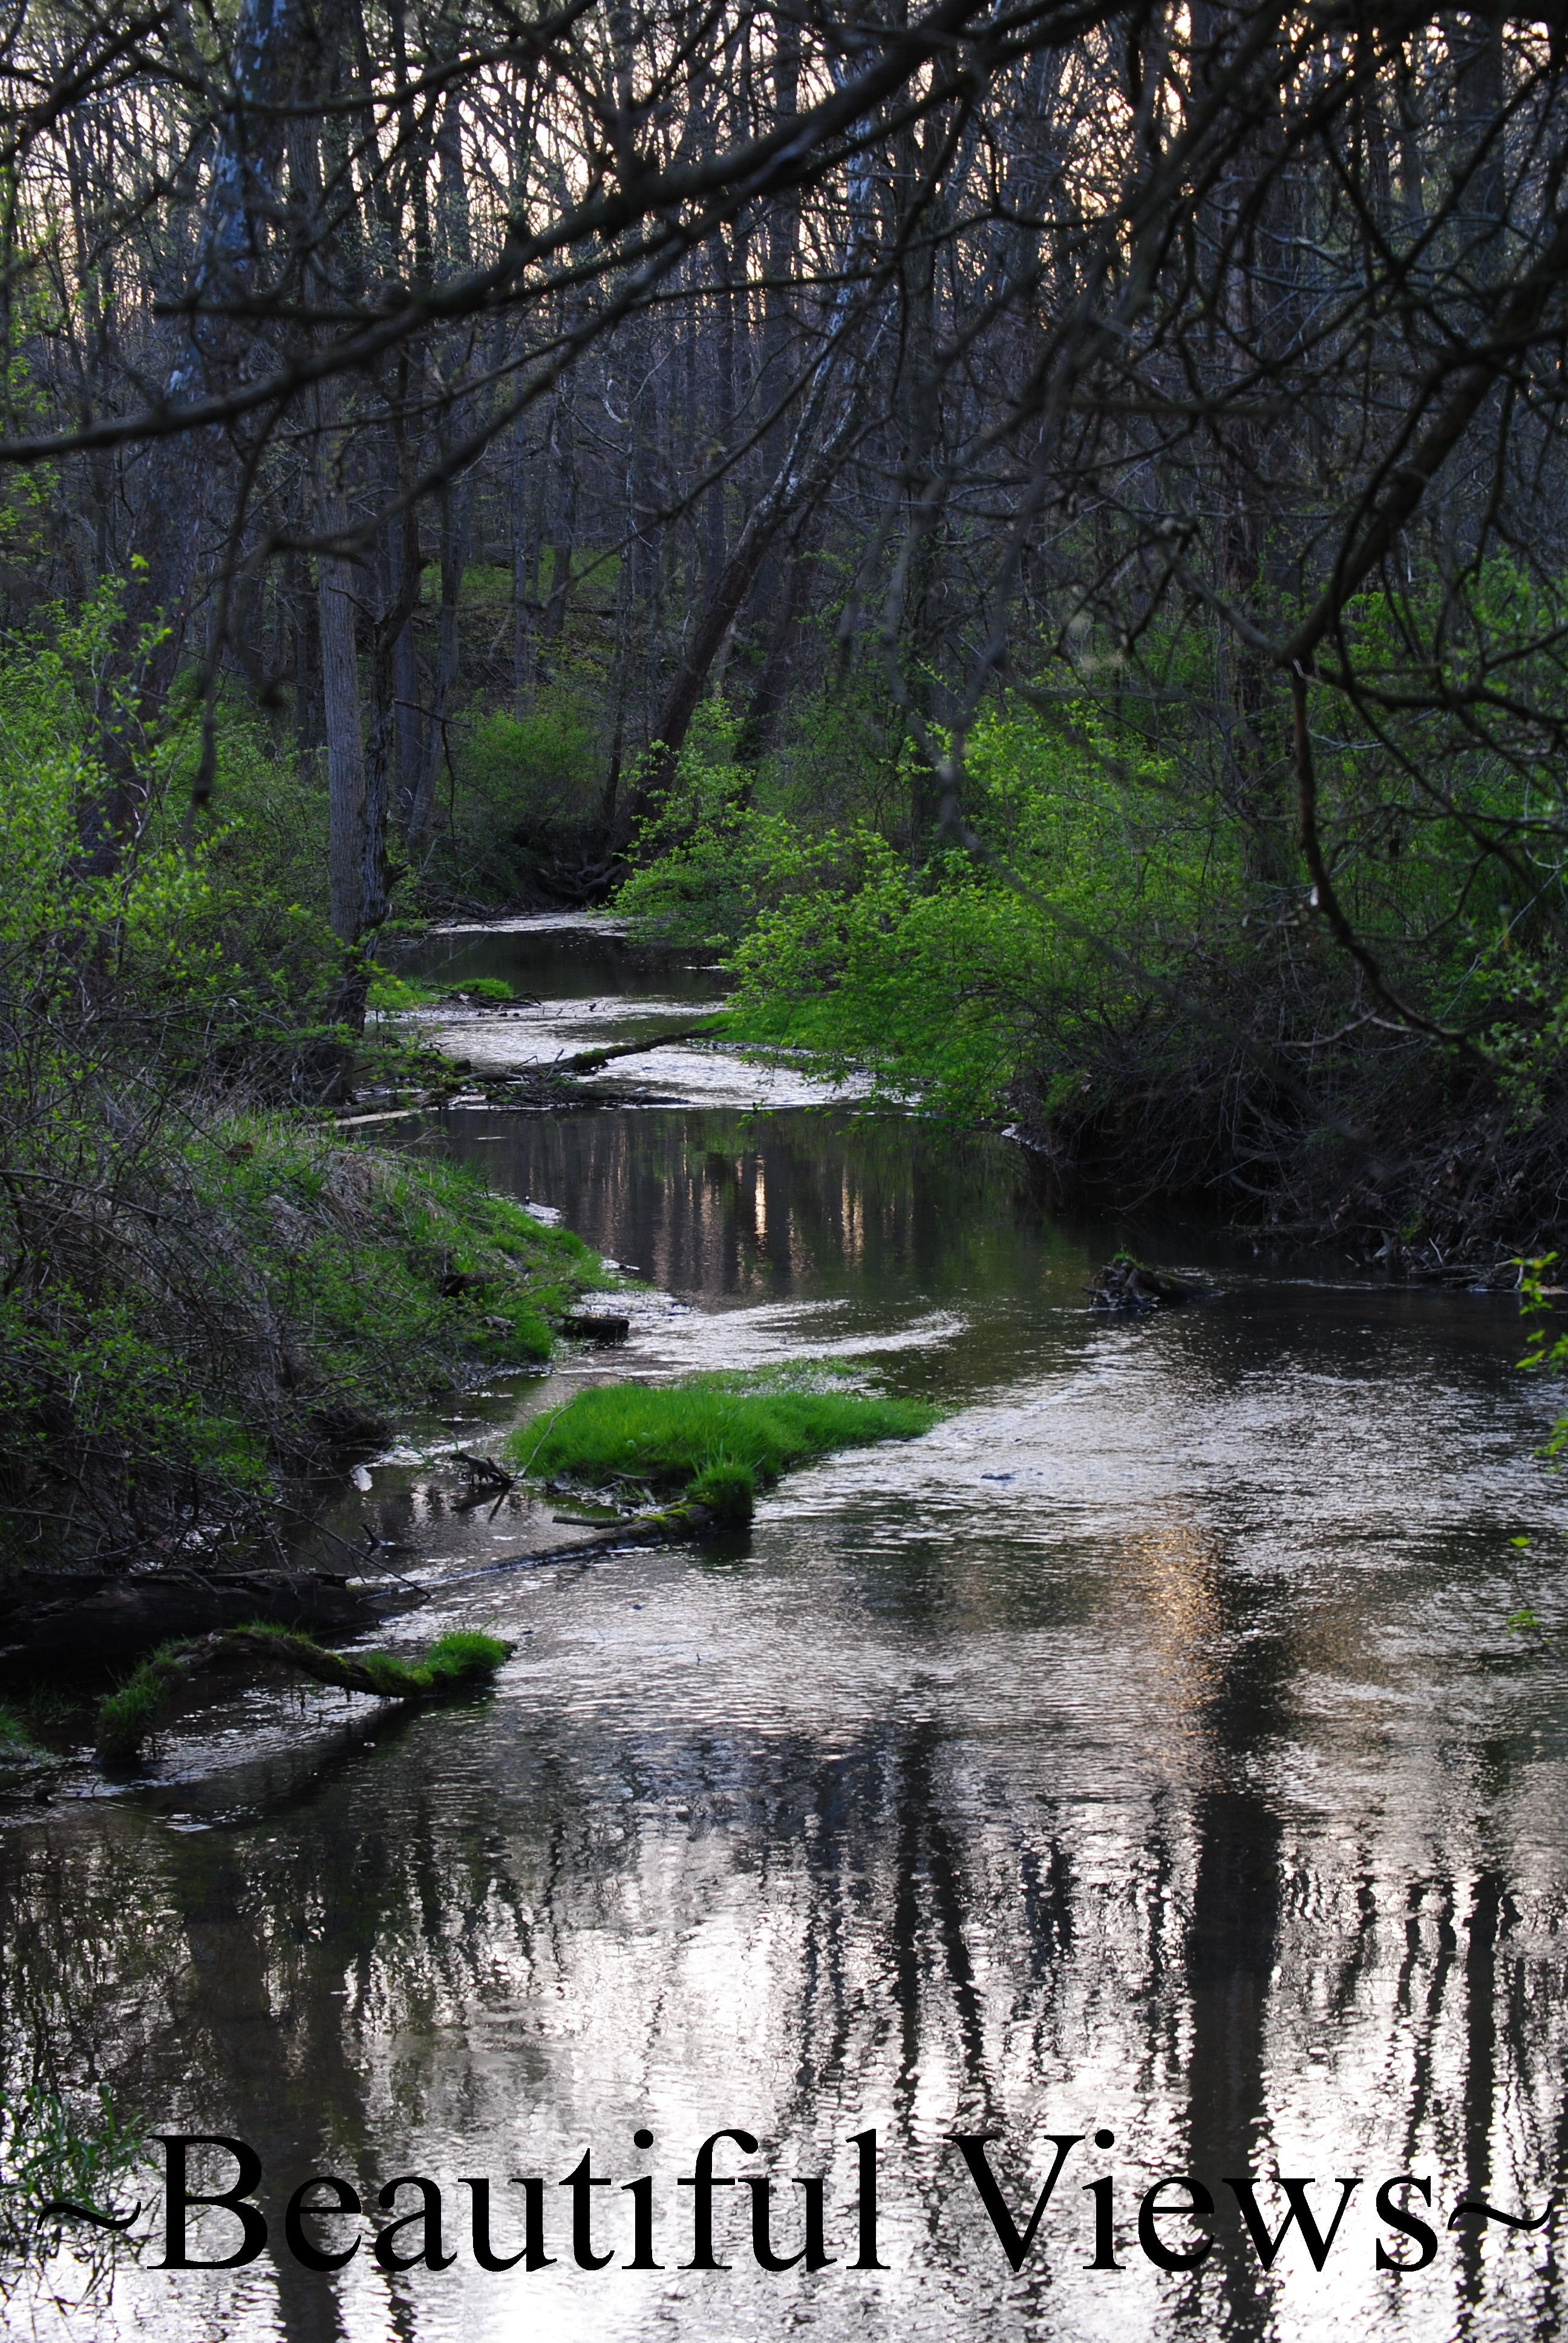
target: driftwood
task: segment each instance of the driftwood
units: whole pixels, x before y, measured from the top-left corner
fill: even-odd
[[[703,1024],[652,1036],[639,1041],[611,1044],[573,1053],[550,1061],[547,1070],[554,1074],[595,1072],[612,1061],[678,1043],[712,1038],[719,1029],[715,1020]]]
[[[732,1534],[738,1524],[733,1518],[721,1515],[715,1508],[691,1500],[678,1500],[664,1507],[630,1516],[598,1535],[576,1543],[502,1558],[442,1581],[443,1586],[521,1569],[603,1557],[631,1546],[709,1540]]]
[[[497,1503],[516,1486],[515,1477],[492,1460],[477,1456],[464,1451],[455,1451],[454,1461],[463,1465],[468,1474],[468,1487],[462,1495],[453,1501],[453,1511],[459,1513],[467,1512],[487,1503]]]

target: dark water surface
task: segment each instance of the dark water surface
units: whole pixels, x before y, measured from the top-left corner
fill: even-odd
[[[1141,1241],[1210,1274],[1211,1299],[1146,1326],[1095,1322],[1082,1287],[1116,1232],[1052,1221],[1016,1149],[838,1107],[626,1106],[549,1118],[477,1111],[451,1118],[447,1141],[689,1306],[648,1298],[622,1358],[586,1357],[487,1414],[558,1403],[577,1378],[831,1352],[873,1358],[888,1388],[937,1395],[950,1412],[931,1436],[795,1473],[762,1506],[744,1552],[638,1554],[459,1583],[457,1571],[529,1545],[540,1517],[446,1513],[417,1443],[394,1450],[354,1503],[439,1579],[436,1613],[518,1639],[493,1698],[423,1716],[255,1705],[260,1753],[176,1745],[144,1793],[56,1808],[0,1834],[5,2024],[46,2031],[73,2078],[101,2076],[160,2125],[240,2135],[263,2155],[269,2211],[308,2173],[439,2178],[454,2267],[389,2277],[361,2253],[335,2278],[273,2259],[209,2278],[123,2270],[111,2305],[65,2325],[186,2338],[785,2338],[1503,2337],[1558,2334],[1562,2276],[1553,2235],[1443,2225],[1462,2197],[1540,2211],[1568,2151],[1568,1715],[1563,1658],[1505,1632],[1522,1604],[1562,1624],[1563,1490],[1532,1461],[1554,1395],[1521,1379],[1512,1304],[1336,1283],[1168,1230]],[[726,2143],[716,2170],[774,2174],[773,2241],[800,2246],[800,2175],[827,2174],[827,2269],[765,2275],[749,2254],[749,2190],[715,2192],[719,2272],[692,2271],[692,2152],[725,2125],[757,2136],[756,2158]],[[1325,2228],[1343,2175],[1363,2177],[1321,2274],[1294,2233],[1263,2272],[1222,2178],[1307,2175]],[[1138,2248],[1137,2200],[1161,2174],[1196,2174],[1220,2202],[1214,2253],[1193,2273],[1159,2272]],[[1074,2147],[1024,2270],[1013,2276],[948,2134],[983,2132],[1020,2221],[1064,2133],[1115,2137]],[[1436,2260],[1405,2278],[1374,2268],[1377,2186],[1401,2172],[1431,2179]],[[597,2273],[572,2266],[569,2174],[585,2150],[615,2183],[652,2172],[657,2270],[630,2269],[632,2200],[615,2187],[592,2192]],[[460,2175],[490,2176],[498,2247],[519,2247],[528,2174],[543,2176],[548,2269],[476,2270]],[[856,2133],[879,2132],[883,2273],[854,2269]],[[544,998],[580,999],[522,934],[500,957]],[[1096,2269],[1092,2180],[1111,2174],[1119,2270]]]

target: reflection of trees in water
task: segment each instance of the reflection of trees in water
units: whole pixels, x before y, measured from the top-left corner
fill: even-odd
[[[1367,2109],[1338,2105],[1361,2088],[1381,2104],[1384,2160],[1334,2169],[1416,2169],[1506,2204],[1540,2197],[1553,2158],[1565,2020],[1559,1904],[1524,1859],[1483,1861],[1458,1825],[1436,1845],[1424,1815],[1391,1810],[1352,1838],[1287,1824],[1245,1772],[1281,1703],[1289,1651],[1252,1627],[1245,1587],[1183,1532],[1168,1560],[1194,1587],[1163,1600],[1164,1619],[1221,1617],[1197,1685],[1203,1745],[1191,1784],[1086,1807],[1070,1754],[1049,1786],[1029,1751],[969,1747],[934,1715],[855,1733],[831,1755],[804,1737],[727,1735],[607,1745],[563,1717],[518,1727],[500,1711],[388,1737],[282,1820],[177,1837],[130,1808],[11,1833],[0,1845],[4,2019],[13,2060],[44,2050],[56,2073],[102,2077],[163,2123],[231,2128],[254,2141],[273,2174],[447,2167],[452,2137],[469,2142],[473,2170],[515,2157],[518,2115],[538,2116],[542,2148],[595,2139],[616,2155],[635,2091],[693,2076],[683,2103],[820,2156],[869,2107],[903,2132],[891,2155],[932,2217],[963,2192],[936,2141],[950,2127],[1003,2129],[996,2167],[1020,2199],[1039,2137],[1107,2119],[1078,2077],[1108,2076],[1147,2124],[1119,2128],[1121,2219],[1130,2226],[1139,2157],[1209,2178],[1294,2158],[1303,2114],[1353,2157]],[[1187,2291],[1237,2334],[1262,2332],[1277,2289],[1245,2252],[1226,2250]],[[1460,2308],[1493,2316],[1497,2243],[1452,2251]],[[325,2337],[328,2290],[286,2271],[278,2309],[290,2338]],[[1088,2216],[1064,2187],[1057,2235]],[[934,2254],[954,2250],[947,2213]]]
[[[939,1136],[900,1119],[850,1115],[839,1109],[746,1116],[686,1111],[525,1118],[482,1154],[487,1177],[568,1207],[574,1227],[676,1291],[744,1295],[788,1292],[805,1278],[818,1290],[977,1285],[988,1291],[1034,1290],[1042,1254],[1080,1265],[1082,1250],[1046,1221],[1030,1197],[1030,1165],[1016,1149],[987,1137]]]
[[[398,960],[401,971],[456,987],[486,977],[502,979],[523,997],[552,1001],[587,1001],[591,997],[620,996],[628,1017],[638,1013],[640,997],[709,1001],[724,995],[725,982],[712,970],[691,968],[687,953],[632,945],[622,939],[579,927],[567,930],[476,930],[432,932]]]

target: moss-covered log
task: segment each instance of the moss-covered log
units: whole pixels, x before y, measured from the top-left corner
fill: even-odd
[[[146,1738],[213,1674],[294,1674],[340,1689],[400,1702],[427,1700],[462,1689],[492,1676],[514,1647],[491,1636],[459,1631],[442,1637],[417,1662],[383,1652],[347,1654],[333,1652],[297,1634],[256,1624],[166,1645],[150,1657],[98,1710],[96,1753],[105,1763],[130,1763],[139,1755]]]

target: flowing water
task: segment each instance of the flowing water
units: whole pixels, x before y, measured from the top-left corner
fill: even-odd
[[[410,2172],[440,2183],[450,2268],[307,2270],[285,2251],[210,2277],[124,2266],[107,2305],[25,2310],[41,2331],[303,2338],[843,2338],[1553,2337],[1563,2285],[1555,2234],[1449,2217],[1461,2199],[1541,2213],[1568,2157],[1568,1674],[1557,1640],[1507,1632],[1523,1605],[1563,1627],[1563,1490],[1533,1459],[1555,1395],[1515,1372],[1521,1329],[1508,1300],[1374,1287],[1332,1259],[1284,1263],[1173,1227],[1134,1232],[1141,1249],[1204,1274],[1206,1299],[1146,1323],[1103,1321],[1085,1309],[1087,1275],[1124,1232],[1051,1217],[1020,1151],[997,1137],[954,1139],[698,1044],[609,1069],[594,1104],[559,1116],[458,1109],[429,1133],[645,1278],[626,1352],[569,1358],[548,1381],[475,1398],[466,1424],[422,1427],[362,1472],[331,1526],[352,1540],[367,1525],[436,1594],[407,1626],[491,1625],[518,1646],[489,1697],[424,1715],[264,1698],[177,1739],[134,1794],[61,1802],[0,1834],[6,2029],[48,2038],[70,2080],[101,2077],[165,2129],[221,2134],[253,2144],[276,2235],[286,2193],[313,2171],[376,2188]],[[592,1378],[801,1355],[846,1354],[948,1410],[935,1433],[788,1475],[739,1548],[574,1559],[539,1503],[457,1514],[438,1455]],[[535,999],[518,1016],[456,1015],[448,1043],[491,1067],[691,1021],[715,983],[569,924],[443,938],[430,951],[457,978],[504,973]],[[695,2151],[728,2128],[715,2174],[772,2174],[771,2242],[781,2257],[803,2243],[801,2176],[825,2175],[825,2268],[764,2272],[751,2254],[753,2188],[714,2190],[715,2270],[693,2269]],[[1306,2177],[1324,2230],[1344,2178],[1361,2177],[1321,2272],[1294,2230],[1266,2271],[1223,2181],[1250,2174],[1277,2230],[1276,2174]],[[1159,2269],[1139,2244],[1138,2202],[1161,2176],[1186,2174],[1215,2197],[1214,2251],[1192,2270]],[[1020,2227],[1064,2135],[1081,2135],[1015,2276],[951,2134],[994,2134],[988,2155]],[[1405,2277],[1375,2268],[1378,2187],[1400,2173],[1429,2182],[1435,2258]],[[550,2268],[477,2268],[465,2176],[488,2176],[497,2251],[517,2251],[532,2175]],[[881,2270],[859,2268],[857,2137],[876,2130]],[[630,2267],[640,2174],[652,2175],[652,2268]],[[599,2270],[572,2260],[576,2198],[589,2207]],[[198,2252],[222,2254],[237,2232],[226,2214],[192,2225]],[[1091,2268],[1108,2197],[1118,2269]],[[1169,2213],[1150,2232],[1177,2251],[1201,2239]],[[587,2150],[609,2187],[561,2187]],[[543,1564],[481,1569],[557,1543]]]

